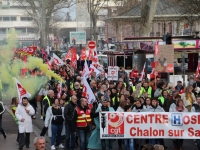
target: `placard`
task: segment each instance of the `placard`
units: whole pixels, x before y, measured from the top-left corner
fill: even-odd
[[[153,138],[176,139],[200,139],[200,132],[199,128],[200,124],[200,113],[195,113],[189,112],[191,113],[173,112],[161,112],[163,113],[155,112],[144,112],[140,113],[128,112],[100,112],[100,139],[119,139],[142,138],[149,139]]]
[[[80,31],[82,32],[70,32],[70,43],[71,45],[76,44],[86,44],[86,32],[84,31]]]
[[[118,80],[118,68],[120,67],[116,66],[108,66],[108,72],[107,79],[110,80]]]
[[[174,72],[174,46],[172,45],[155,45],[155,54],[154,52],[155,56],[154,60],[155,62],[155,68],[157,72],[167,72],[165,73],[172,72],[170,73]]]

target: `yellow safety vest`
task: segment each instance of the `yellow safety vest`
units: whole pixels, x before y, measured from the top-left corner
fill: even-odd
[[[15,110],[16,112],[17,107],[16,106],[12,106],[11,110],[11,114],[16,123],[17,124],[18,124],[18,120],[12,110]]]
[[[132,91],[135,92],[136,91],[136,87],[134,86],[132,86]]]
[[[152,88],[153,87],[149,87],[147,92],[146,89],[143,87],[141,87],[140,92],[141,93],[137,96],[139,97],[145,92],[149,93],[148,94],[148,97],[151,98]]]
[[[74,83],[72,82],[70,82],[70,89],[73,90],[74,90]]]
[[[66,104],[70,103],[68,102],[71,101],[71,96],[69,100],[69,101],[65,102],[65,104]]]
[[[159,99],[157,100],[160,100],[163,106],[165,100],[163,96],[161,96],[157,98]]]
[[[47,100],[49,107],[51,105],[50,101],[48,97],[49,96],[46,96],[42,99],[44,100],[42,101]],[[43,115],[46,116],[46,114]]]
[[[112,104],[115,105],[115,97],[113,97],[112,100]],[[120,100],[118,96],[117,99],[118,103]]]
[[[124,87],[126,87],[126,83],[124,83]]]

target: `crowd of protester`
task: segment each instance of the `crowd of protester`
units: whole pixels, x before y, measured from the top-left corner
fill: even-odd
[[[22,103],[18,104],[18,97],[13,97],[10,107],[12,115],[19,127],[19,131],[17,141],[19,144],[19,149],[22,149],[24,145],[29,149],[32,119],[36,119],[34,115],[38,106],[37,105],[38,100],[41,107],[41,117],[40,119],[44,121],[44,127],[41,132],[40,136],[44,136],[47,132],[51,140],[51,149],[54,150],[58,147],[69,150],[74,150],[76,146],[82,150],[93,149],[112,150],[115,139],[100,139],[100,132],[99,113],[104,111],[129,112],[136,112],[140,113],[145,112],[200,112],[200,98],[199,94],[200,82],[200,77],[194,78],[190,77],[188,85],[184,86],[181,81],[178,81],[176,86],[166,82],[158,76],[150,79],[145,77],[139,82],[140,75],[135,71],[133,76],[131,76],[132,84],[129,83],[129,77],[124,68],[119,68],[118,81],[110,81],[105,77],[108,72],[108,68],[106,66],[98,78],[95,72],[92,72],[90,77],[87,80],[96,99],[92,105],[88,105],[86,97],[82,96],[82,93],[84,85],[81,79],[82,74],[82,70],[76,70],[72,69],[68,61],[63,60],[66,64],[62,66],[52,65],[52,71],[53,71],[61,76],[65,82],[61,84],[53,78],[46,83],[39,91],[37,96],[29,102],[27,97],[22,98]],[[145,150],[152,149],[168,149],[163,139],[141,139],[133,138],[131,139],[118,139],[117,141],[119,150],[134,150],[141,149]],[[175,139],[173,142],[175,150],[183,150],[183,139]],[[197,139],[195,143],[200,150],[200,143]],[[40,72],[35,75],[41,76]],[[0,132],[4,133],[2,127]],[[3,134],[5,139],[6,134]],[[65,144],[62,143],[64,139]]]

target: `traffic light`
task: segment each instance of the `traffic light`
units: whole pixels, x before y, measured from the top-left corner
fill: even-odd
[[[167,33],[167,34],[164,35],[162,39],[162,40],[166,42],[166,44],[172,44],[172,36],[171,35]]]

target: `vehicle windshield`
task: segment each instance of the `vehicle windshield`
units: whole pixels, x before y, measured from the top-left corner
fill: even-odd
[[[106,55],[104,56],[98,56],[99,63],[104,66],[107,66],[108,64],[108,60]]]

